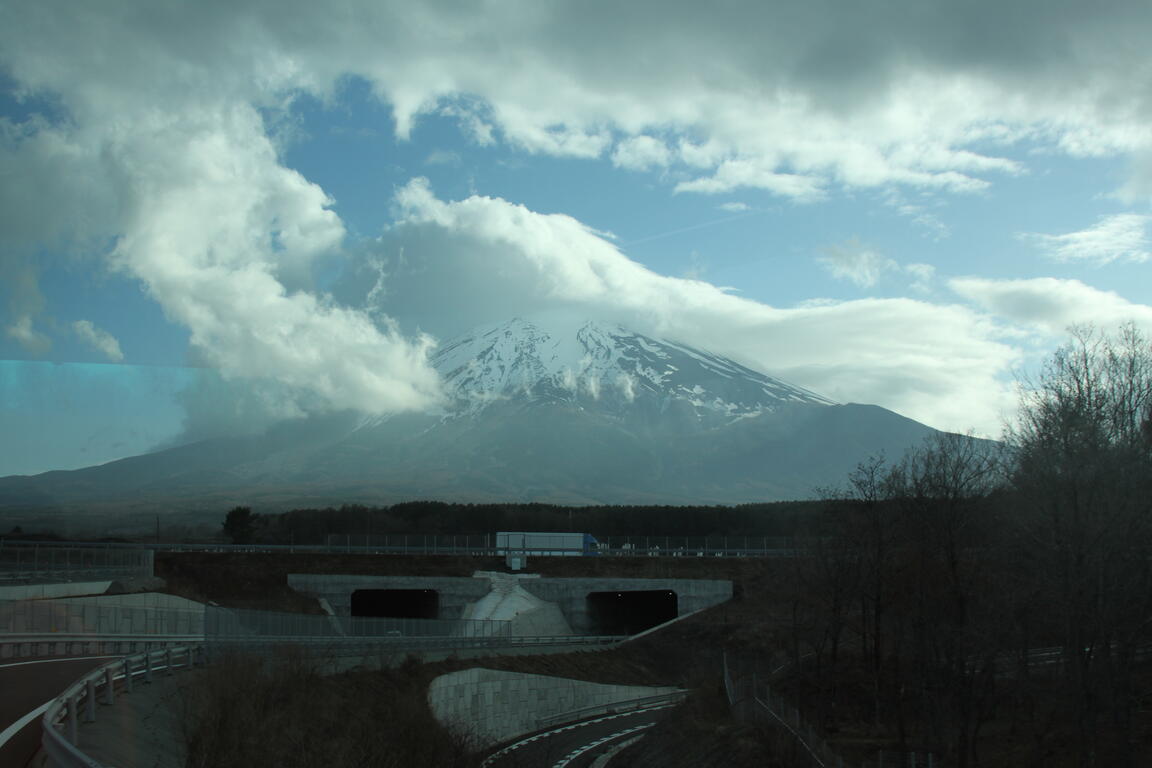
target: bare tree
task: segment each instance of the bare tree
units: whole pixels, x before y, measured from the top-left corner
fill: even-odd
[[[1109,745],[1101,742],[1101,718],[1110,714],[1113,755],[1109,764],[1123,764],[1128,758],[1133,692],[1128,688],[1134,649],[1149,641],[1152,585],[1148,554],[1152,531],[1152,346],[1130,325],[1112,337],[1090,328],[1075,329],[1072,341],[1053,356],[1035,383],[1025,382],[1019,421],[1007,438],[1014,455],[1012,478],[1016,508],[1012,520],[1027,546],[1021,552],[1031,560],[1026,571],[1035,577],[1034,592],[1045,599],[1059,618],[1066,663],[1066,697],[1070,715],[1079,725],[1076,743],[1082,765],[1092,765]]]
[[[990,497],[1002,486],[1002,465],[998,444],[964,435],[937,432],[905,457],[888,482],[900,509],[900,550],[905,566],[901,583],[906,599],[901,607],[906,638],[901,675],[915,692],[916,711],[929,721],[931,731],[962,768],[974,762],[977,730],[990,715],[998,641],[991,625],[995,611],[989,609],[997,587],[988,581],[993,551],[989,546],[992,530]]]

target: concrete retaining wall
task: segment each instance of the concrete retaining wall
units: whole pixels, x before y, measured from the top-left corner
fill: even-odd
[[[674,692],[677,688],[598,684],[566,678],[474,668],[437,677],[430,685],[428,695],[430,707],[438,720],[456,733],[472,738],[476,748],[485,748],[537,730],[539,720],[574,710]]]

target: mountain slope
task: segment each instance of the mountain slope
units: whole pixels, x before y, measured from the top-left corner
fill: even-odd
[[[447,405],[440,412],[365,418],[346,413],[289,422],[256,437],[202,442],[75,471],[0,479],[0,509],[153,508],[216,508],[228,503],[250,503],[266,508],[341,502],[385,503],[415,498],[475,501],[545,501],[567,503],[732,503],[810,497],[816,487],[839,485],[857,462],[881,451],[894,458],[932,432],[930,428],[876,406],[842,405],[709,352],[609,325],[518,319],[481,329],[444,344],[432,359],[444,381]]]

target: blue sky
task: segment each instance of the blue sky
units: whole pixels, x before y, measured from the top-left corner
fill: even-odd
[[[1000,3],[895,2],[874,10],[847,3],[658,3],[602,4],[497,0],[465,7],[445,2],[242,3],[124,2],[97,7],[49,0],[0,7],[0,325],[1,425],[9,436],[42,420],[61,444],[86,440],[98,415],[71,430],[46,416],[63,390],[98,413],[110,390],[86,385],[93,364],[121,367],[124,398],[152,398],[136,417],[119,413],[107,459],[168,439],[346,407],[371,413],[436,407],[438,381],[426,358],[437,342],[479,324],[558,307],[705,347],[843,402],[875,402],[937,427],[996,434],[1013,409],[1015,380],[1061,343],[1068,325],[1132,323],[1151,331],[1152,57],[1146,51],[1152,8],[1142,2],[1084,3],[1019,0],[1007,14]],[[239,392],[213,419],[206,404],[190,407],[186,374],[140,389],[141,369],[183,367]],[[80,465],[92,457],[45,450],[33,461],[0,465],[0,473]],[[48,370],[61,380],[36,397],[14,395],[18,382],[42,381]]]

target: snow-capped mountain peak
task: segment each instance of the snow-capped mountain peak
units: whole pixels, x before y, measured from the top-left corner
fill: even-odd
[[[638,399],[666,406],[671,401],[683,401],[694,407],[698,414],[733,420],[773,410],[786,403],[833,404],[828,399],[753,370],[731,360],[669,340],[640,334],[616,325],[591,321],[574,322],[550,318],[517,318],[501,324],[483,327],[445,343],[432,358],[457,411],[474,412],[494,401],[519,398],[535,402],[566,402],[611,411],[625,409]]]

